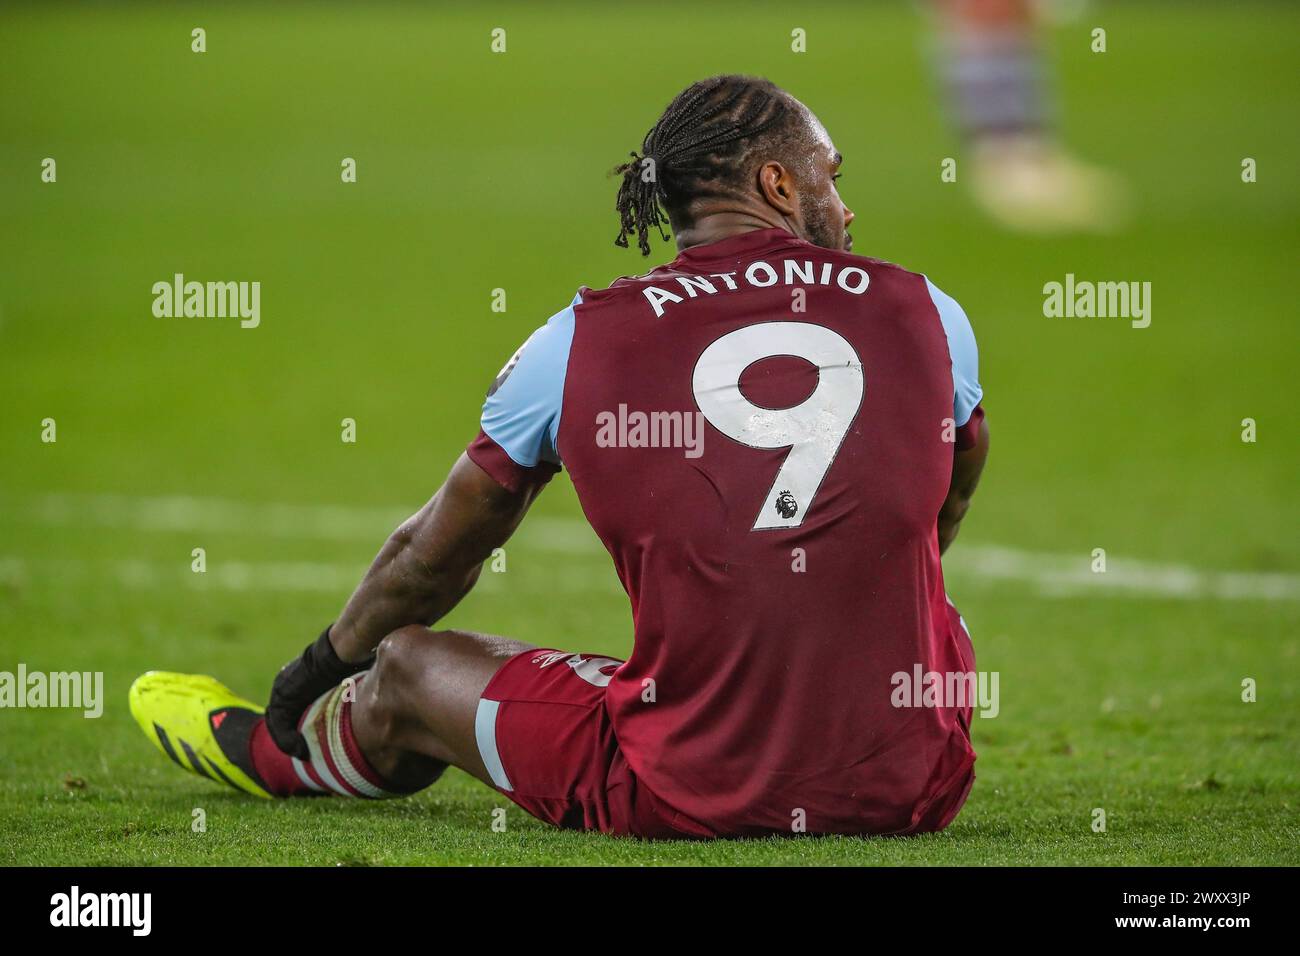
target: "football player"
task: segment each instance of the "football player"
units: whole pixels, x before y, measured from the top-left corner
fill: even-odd
[[[904,707],[892,692],[898,673],[969,674],[975,667],[969,635],[945,592],[940,558],[965,516],[989,447],[973,332],[960,306],[923,275],[850,252],[853,215],[837,192],[843,159],[819,119],[793,96],[764,79],[724,74],[693,84],[675,97],[620,172],[618,244],[649,254],[651,234],[671,227],[678,251],[672,261],[603,289],[583,288],[531,336],[498,376],[484,404],[480,430],[431,500],[393,533],[335,622],[278,674],[265,712],[210,678],[152,672],[133,684],[131,707],[144,732],[181,767],[260,796],[390,797],[419,791],[454,764],[552,825],[647,837],[723,837],[777,833],[902,834],[943,829],[957,814],[974,780],[969,701]],[[633,648],[626,661],[471,632],[431,629],[473,586],[486,559],[506,542],[561,466],[570,474],[586,517],[609,551],[634,613]]]

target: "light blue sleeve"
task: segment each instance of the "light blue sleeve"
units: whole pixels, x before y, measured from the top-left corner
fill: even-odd
[[[983,393],[978,377],[978,352],[974,334],[966,314],[956,301],[936,287],[927,277],[926,281],[930,296],[937,310],[947,339],[952,368],[954,391],[954,420],[957,427],[961,427],[968,422],[973,411],[982,399]]]
[[[543,461],[559,465],[558,435],[566,373],[575,324],[574,307],[582,301],[579,294],[570,306],[555,315],[529,337],[498,375],[484,403],[480,428],[519,466],[530,468]]]

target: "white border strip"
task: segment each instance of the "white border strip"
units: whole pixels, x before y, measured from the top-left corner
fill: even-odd
[[[497,745],[496,732],[496,724],[500,702],[481,697],[476,711],[475,724],[476,741],[482,759],[495,786],[505,791],[513,791],[513,787],[505,771]]]

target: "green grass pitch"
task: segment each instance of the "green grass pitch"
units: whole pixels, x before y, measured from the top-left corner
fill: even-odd
[[[998,231],[974,209],[963,187],[960,149],[938,108],[921,5],[591,5],[564,6],[6,6],[0,12],[0,646],[0,669],[103,671],[106,705],[97,721],[67,710],[0,710],[0,864],[1243,864],[1300,862],[1300,515],[1296,429],[1297,91],[1300,9],[1275,4],[1096,4],[1050,33],[1067,143],[1126,176],[1136,198],[1133,221],[1115,236],[1032,239]],[[946,563],[950,591],[973,631],[980,669],[1000,672],[1001,713],[974,723],[978,781],[963,813],[945,833],[907,840],[829,839],[657,844],[551,831],[457,770],[415,799],[381,804],[327,800],[269,804],[231,794],[171,767],[140,735],[125,706],[129,682],[147,668],[207,672],[262,700],[276,669],[333,618],[393,523],[422,504],[474,432],[484,388],[524,337],[586,285],[645,270],[639,256],[613,247],[615,182],[608,177],[678,88],[720,70],[768,74],[819,112],[847,160],[841,192],[857,213],[856,250],[924,271],[966,306],[979,336],[994,450],[972,515]],[[626,654],[631,616],[608,561],[560,476],[507,550],[507,572],[491,574],[445,623],[583,651]],[[152,317],[150,285],[174,275],[262,282],[261,323]],[[1152,324],[1043,317],[1042,285],[1065,277],[1152,282]],[[959,183],[940,182],[940,161],[958,157]],[[340,183],[342,158],[357,159],[358,182]],[[190,52],[190,30],[207,29],[207,53]],[[1107,52],[1089,51],[1092,27],[1107,29]],[[507,52],[489,52],[494,27],[507,29]],[[807,30],[807,53],[790,52],[794,27]],[[57,183],[40,181],[43,158],[57,160]],[[191,573],[191,549],[202,547],[208,572]],[[340,441],[342,419],[356,420],[356,444]],[[1105,575],[1089,570],[1095,548],[1107,551]],[[1245,157],[1257,160],[1258,182],[1241,181]],[[1257,421],[1258,441],[1241,441],[1242,419]],[[41,442],[43,419],[56,420],[57,442]],[[507,312],[490,310],[495,288],[507,290]],[[1241,701],[1244,679],[1257,681],[1257,702]]]

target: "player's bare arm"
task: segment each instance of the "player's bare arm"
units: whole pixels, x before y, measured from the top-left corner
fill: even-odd
[[[311,702],[346,677],[371,667],[378,644],[388,635],[410,625],[431,626],[449,612],[473,588],[485,560],[512,535],[541,486],[528,485],[514,492],[490,477],[465,454],[461,454],[440,490],[415,514],[392,533],[343,610],[339,619],[298,659],[286,665],[277,678],[267,710],[267,728],[281,750],[305,758],[308,748],[298,733],[297,720]]]
[[[524,517],[539,489],[532,485],[516,493],[501,486],[463,453],[454,465],[443,486],[423,508],[393,532],[330,631],[331,643],[342,660],[358,662],[368,659],[384,636],[411,623],[431,626],[450,611],[473,587],[484,563],[496,548],[503,546]]]
[[[951,485],[940,512],[938,522],[938,534],[941,553],[945,552],[957,536],[961,523],[969,509],[989,452],[989,427],[986,418],[981,414],[977,427],[974,431],[974,444],[968,448],[956,447],[954,451],[953,471]]]

